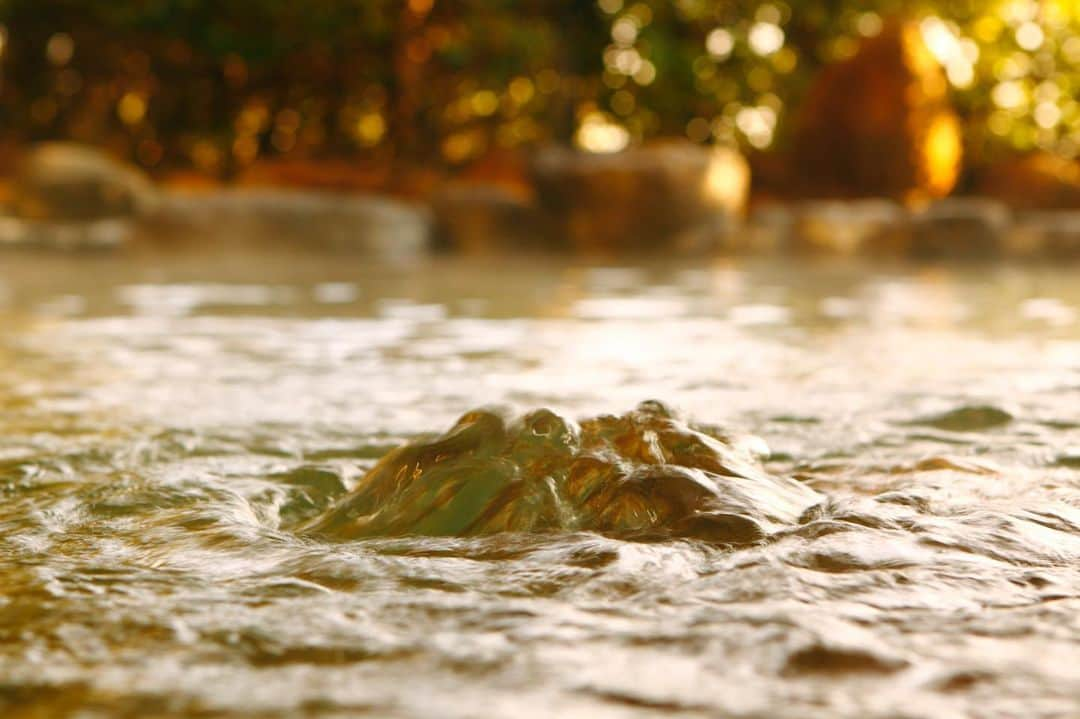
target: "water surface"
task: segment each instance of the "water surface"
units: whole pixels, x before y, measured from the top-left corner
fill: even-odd
[[[0,261],[0,711],[5,717],[306,716],[1070,717],[1080,711],[1080,285],[1075,267],[937,267],[714,261],[609,265],[538,258],[492,261],[435,258],[403,266],[361,257],[279,254],[78,256],[5,253]],[[344,495],[379,457],[404,442],[444,431],[466,410],[488,404],[551,408],[570,418],[625,411],[657,397],[697,421],[760,436],[771,450],[768,472],[794,477],[830,499],[777,540],[738,549],[695,540],[634,542],[584,532],[327,541],[292,531]]]

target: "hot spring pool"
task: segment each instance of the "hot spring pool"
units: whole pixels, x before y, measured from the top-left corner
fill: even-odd
[[[640,717],[1066,717],[1080,715],[1080,283],[1077,268],[980,266],[926,267],[832,263],[697,261],[608,266],[547,258],[487,260],[440,258],[395,265],[347,255],[210,254],[75,256],[6,253],[0,260],[0,709],[4,717]],[[737,548],[691,538],[643,542],[582,531],[501,534],[466,538],[391,537],[335,542],[293,531],[296,518],[317,514],[347,492],[379,457],[404,442],[444,431],[469,408],[502,403],[523,411],[546,407],[572,418],[624,412],[651,397],[678,408],[690,419],[761,437],[771,450],[764,467],[829,497],[829,521],[805,521],[776,539]]]

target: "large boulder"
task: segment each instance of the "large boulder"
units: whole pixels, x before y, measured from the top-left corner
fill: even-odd
[[[1080,259],[1080,210],[1045,210],[1021,213],[1016,219],[1006,245],[1007,252],[1014,257],[1026,258],[1043,257],[1054,259]]]
[[[979,193],[999,200],[1018,210],[1039,210],[1080,209],[1080,164],[1074,160],[1054,155],[1047,152],[1037,152],[1010,158],[986,166],[977,173],[976,187]]]
[[[707,148],[687,143],[671,142],[608,154],[590,154],[554,147],[538,151],[532,170],[538,201],[551,220],[556,232],[570,246],[578,250],[603,252],[678,248],[697,249],[718,243],[743,214],[749,190],[750,173],[748,163],[734,148]]]
[[[32,148],[18,164],[15,172],[10,202],[12,214],[22,219],[41,222],[80,222],[133,217],[152,210],[156,204],[157,194],[151,181],[135,167],[125,164],[94,148],[70,143],[46,143]]]
[[[791,181],[796,191],[809,196],[889,197],[900,201],[918,203],[948,195],[955,185],[961,168],[962,138],[959,120],[949,103],[947,80],[942,70],[924,44],[916,23],[891,19],[877,36],[864,39],[854,56],[823,68],[795,117],[794,144],[798,177]]]
[[[390,197],[269,188],[261,189],[249,188],[186,193],[176,192],[165,195],[157,218],[158,236],[189,243],[237,244],[257,244],[276,243],[313,248],[360,251],[389,256],[411,256],[426,251],[430,245],[431,227],[430,214],[426,208]]]
[[[912,215],[912,253],[915,257],[932,259],[954,257],[977,259],[988,259],[998,256],[1006,246],[1013,219],[1010,209],[1002,203],[989,198],[975,197],[945,198]]]
[[[869,254],[902,254],[908,246],[908,213],[902,206],[890,199],[840,200],[807,202],[798,207],[791,240],[793,249],[803,252],[840,255]]]
[[[494,184],[467,182],[453,182],[433,193],[430,199],[434,220],[436,241],[440,247],[468,253],[481,253],[494,251],[535,248],[541,246],[545,233],[545,219],[531,200],[508,188]]]
[[[158,204],[158,194],[149,178],[135,167],[125,164],[94,148],[70,143],[43,143],[26,152],[15,162],[4,214],[0,214],[0,245],[19,245],[68,249],[112,248],[129,242],[135,233],[138,218],[154,210]]]

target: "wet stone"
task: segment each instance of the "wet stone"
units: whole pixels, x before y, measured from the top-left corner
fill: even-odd
[[[156,234],[180,242],[198,242],[214,244],[256,241],[261,245],[275,243],[305,248],[356,251],[391,257],[408,257],[423,253],[429,248],[431,236],[431,217],[426,208],[392,198],[374,195],[351,195],[320,191],[261,189],[224,190],[207,193],[171,193],[165,196],[158,217],[160,226]]]
[[[661,249],[701,250],[723,245],[743,214],[749,191],[750,171],[747,162],[736,150],[727,148],[708,149],[693,144],[672,142],[609,154],[588,154],[552,147],[538,152],[532,171],[539,204],[553,224],[557,236],[565,236],[572,249],[589,252]]]
[[[912,217],[912,255],[923,258],[960,257],[971,258],[992,258],[998,256],[1006,246],[1008,233],[1012,222],[1011,212],[1004,204],[987,198],[952,198],[936,202]]]
[[[48,247],[63,249],[92,249],[116,247],[127,243],[134,237],[137,219],[153,211],[157,204],[158,196],[150,180],[139,169],[121,162],[96,149],[71,143],[42,143],[30,149],[16,167],[7,215],[0,215],[0,245]]]
[[[798,251],[848,255],[864,252],[876,254],[895,254],[903,251],[909,243],[907,213],[901,205],[889,199],[868,199],[847,201],[826,201],[806,203],[799,208],[793,230],[792,245]]]
[[[1045,257],[1057,259],[1071,259],[1080,258],[1080,211],[1060,211],[1029,212],[1019,216],[1008,238],[1007,249],[1011,255],[1022,257]]]
[[[45,143],[30,150],[19,166],[15,176],[11,205],[14,216],[27,220],[61,222],[85,221],[130,217],[149,211],[155,204],[156,194],[150,180],[137,168],[123,163],[96,149],[69,143]]]
[[[473,183],[449,184],[437,191],[430,200],[434,217],[434,230],[437,244],[450,249],[470,253],[537,247],[544,241],[543,218],[533,202],[508,189],[499,186]]]

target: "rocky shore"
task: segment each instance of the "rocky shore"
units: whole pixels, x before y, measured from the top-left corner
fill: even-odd
[[[466,179],[442,183],[422,195],[404,198],[376,192],[275,185],[178,187],[156,184],[137,170],[88,147],[56,143],[33,148],[12,176],[0,213],[0,247],[45,247],[69,249],[112,249],[142,244],[171,246],[282,243],[317,248],[409,256],[431,251],[467,252],[560,251],[606,255],[633,253],[775,254],[857,256],[929,259],[953,258],[1080,259],[1080,209],[1040,209],[981,196],[953,196],[912,206],[887,198],[776,200],[752,196],[750,164],[735,150],[705,148],[685,143],[663,144],[610,155],[591,155],[558,149],[536,152],[522,184]]]

